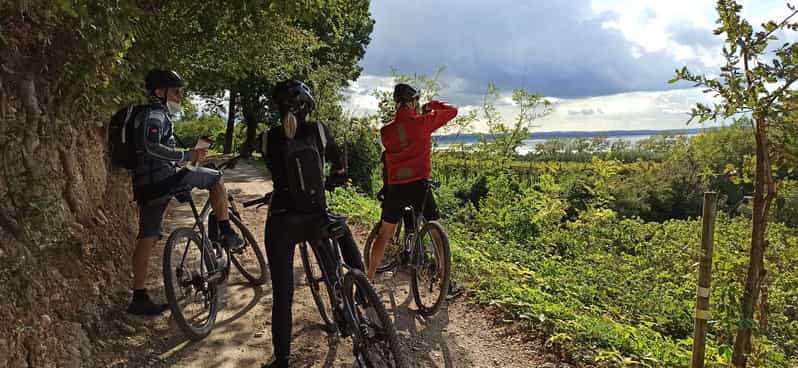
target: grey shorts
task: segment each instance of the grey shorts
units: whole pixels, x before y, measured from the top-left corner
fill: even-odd
[[[164,194],[158,198],[138,204],[139,210],[139,230],[137,239],[155,236],[160,238],[163,230],[163,220],[165,212],[174,193],[191,188],[209,189],[217,183],[218,183],[222,176],[219,171],[206,168],[198,167],[196,168],[183,168],[177,175],[183,176],[179,180],[169,183],[169,187],[161,188]]]

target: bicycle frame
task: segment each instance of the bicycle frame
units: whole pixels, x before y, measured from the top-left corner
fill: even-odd
[[[315,241],[307,242],[318,257],[318,265],[328,285],[328,292],[331,298],[332,308],[339,309],[342,304],[345,309],[341,311],[346,320],[347,326],[355,326],[354,312],[350,308],[344,301],[342,292],[344,275],[352,269],[343,261],[342,254],[338,242],[331,238],[326,238],[319,242]],[[333,282],[329,275],[335,275],[335,282]],[[332,270],[327,268],[332,266]]]
[[[200,270],[207,270],[206,259],[216,259],[216,255],[211,253],[212,251],[212,245],[208,235],[207,230],[204,225],[208,218],[211,210],[211,206],[210,199],[206,201],[201,212],[198,211],[191,192],[185,193],[188,197],[187,201],[190,206],[195,219],[195,223],[191,229],[199,229],[199,233],[201,234],[202,250],[202,255],[200,258]],[[208,273],[208,281],[211,282],[216,281],[217,276],[223,271],[214,266],[213,270]],[[187,245],[182,255],[180,265],[184,264],[189,248]]]
[[[216,259],[216,255],[210,253],[212,250],[212,244],[204,224],[208,219],[212,208],[210,197],[204,204],[201,212],[198,211],[190,189],[186,192],[178,194],[174,197],[178,197],[182,195],[186,196],[186,200],[189,204],[195,219],[195,223],[191,230],[198,229],[201,235],[202,249],[202,253],[200,261],[200,270],[206,269],[206,259]],[[240,156],[236,156],[220,165],[219,170],[222,175],[224,169],[236,163]],[[208,282],[216,281],[217,277],[223,270],[215,268],[209,273]],[[229,210],[238,217],[238,214],[234,204],[233,197],[228,193]],[[182,266],[185,261],[189,248],[187,245],[181,259],[180,265]]]
[[[432,185],[428,183],[421,206],[420,215],[416,215],[416,211],[411,204],[405,208],[410,208],[409,215],[412,218],[413,228],[412,234],[408,234],[408,228],[406,223],[405,226],[405,235],[403,240],[404,244],[403,245],[404,251],[410,255],[408,262],[413,265],[420,264],[416,258],[417,254],[414,253],[416,242],[417,244],[417,237],[424,224],[423,213],[427,200],[432,194]],[[437,253],[437,248],[435,250]]]

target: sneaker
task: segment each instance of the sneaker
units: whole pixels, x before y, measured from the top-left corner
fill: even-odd
[[[223,246],[229,249],[232,253],[237,253],[243,250],[245,244],[242,238],[237,234],[233,230],[228,232],[223,232],[220,236],[220,241]]]
[[[286,357],[282,358],[278,358],[273,360],[272,362],[262,365],[262,368],[289,368],[290,366],[290,358]]]

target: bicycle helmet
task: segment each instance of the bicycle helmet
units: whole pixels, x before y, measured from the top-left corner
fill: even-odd
[[[415,88],[408,84],[400,83],[395,86],[393,96],[394,101],[398,103],[411,102],[420,98],[420,94]]]
[[[281,114],[291,112],[297,115],[303,116],[309,113],[315,109],[315,102],[312,96],[310,88],[302,82],[297,80],[286,80],[276,85],[272,95],[272,101],[278,108]]]
[[[180,88],[185,87],[186,84],[184,80],[177,72],[169,70],[164,70],[154,69],[149,71],[145,78],[145,88],[151,92],[159,88]]]

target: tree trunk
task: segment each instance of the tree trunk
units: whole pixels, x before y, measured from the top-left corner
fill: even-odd
[[[228,110],[228,114],[227,125],[225,135],[224,149],[223,153],[228,154],[232,152],[234,135],[235,117],[236,107],[235,103],[236,99],[236,93],[235,89],[231,88],[230,92]]]
[[[258,116],[257,111],[253,111],[254,104],[243,104],[243,117],[246,124],[246,138],[241,147],[240,154],[244,157],[250,157],[254,149],[254,143],[256,139],[256,135],[258,123]]]
[[[241,154],[244,157],[251,157],[255,145],[258,123],[258,121],[254,119],[250,120],[247,120],[247,133],[246,140],[242,147]]]
[[[775,195],[775,187],[773,183],[769,154],[769,146],[766,123],[763,117],[757,117],[756,122],[756,159],[755,188],[753,210],[753,224],[749,265],[745,285],[745,289],[741,307],[742,311],[741,321],[738,326],[732,361],[735,367],[741,368],[746,366],[748,355],[751,351],[751,341],[752,327],[754,326],[753,317],[757,304],[761,281],[764,274],[764,253],[767,244],[765,238],[768,221],[769,208]]]

